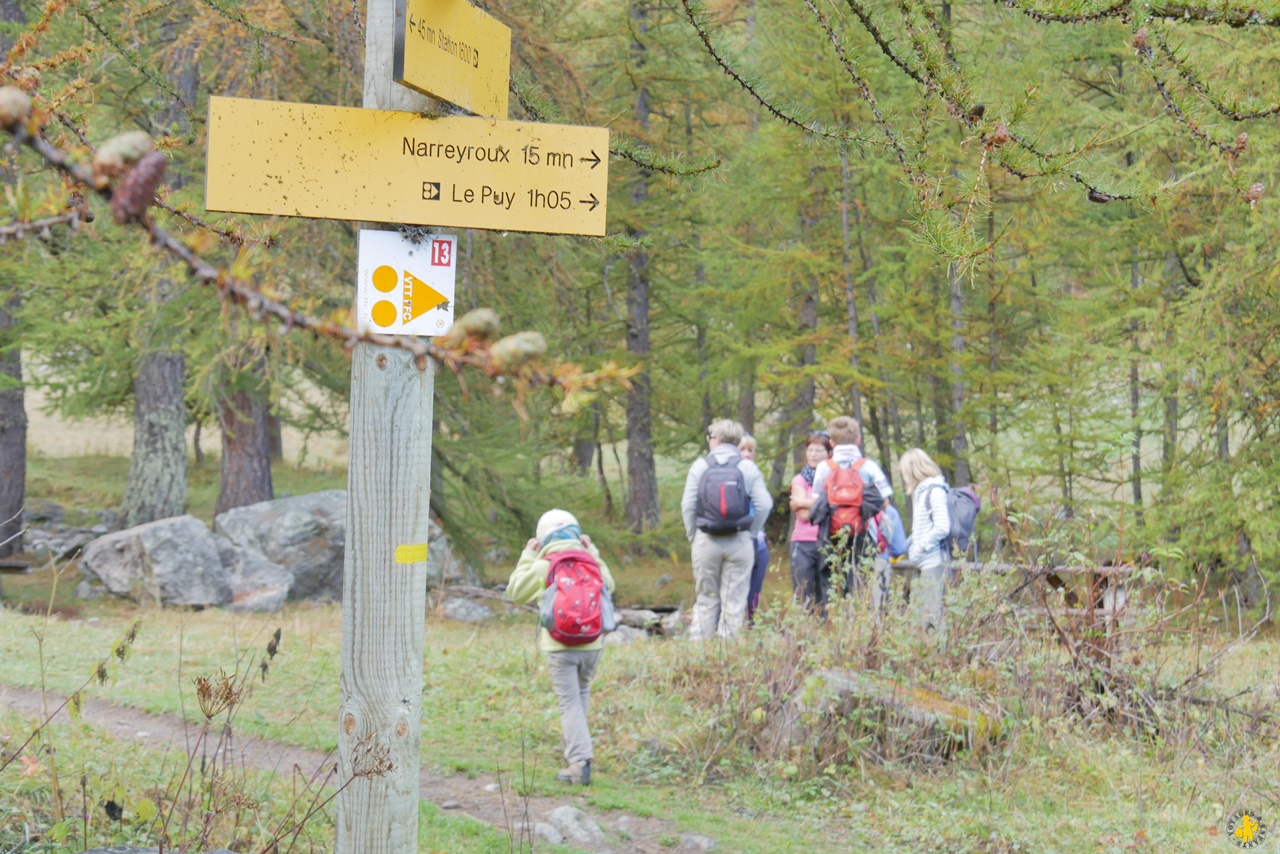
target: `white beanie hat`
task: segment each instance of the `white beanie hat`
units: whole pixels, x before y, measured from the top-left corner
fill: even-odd
[[[545,540],[546,536],[562,528],[572,525],[578,525],[578,521],[570,512],[560,509],[553,509],[544,513],[539,520],[536,529],[536,536],[540,541]]]

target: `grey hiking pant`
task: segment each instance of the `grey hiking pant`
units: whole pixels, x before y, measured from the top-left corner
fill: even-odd
[[[690,640],[703,640],[716,636],[724,638],[736,637],[745,621],[751,573],[755,558],[754,540],[749,532],[715,536],[697,530],[692,543],[692,565],[696,595],[689,634]]]
[[[602,650],[557,650],[548,653],[548,666],[554,691],[557,697],[564,742],[564,757],[570,763],[591,760],[593,756],[592,743],[587,723],[587,714],[592,682]]]
[[[947,570],[947,562],[942,556],[940,550],[936,550],[917,560],[920,574],[913,584],[912,595],[912,604],[917,610],[917,618],[922,629],[941,633]]]

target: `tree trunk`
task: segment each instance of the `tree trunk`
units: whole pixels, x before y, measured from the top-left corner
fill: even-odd
[[[701,426],[704,434],[709,427],[713,419],[712,404],[710,390],[708,383],[708,358],[705,329],[704,325],[700,323],[695,328],[697,357],[699,361],[699,386],[701,390]]]
[[[744,368],[739,387],[737,410],[738,421],[742,424],[746,431],[754,433],[755,427],[755,388],[756,366],[755,359],[750,359]]]
[[[638,249],[629,256],[627,350],[643,368],[633,380],[626,407],[628,449],[627,454],[628,485],[627,522],[631,530],[637,533],[658,527],[661,517],[652,440],[651,399],[651,378],[647,364],[650,347],[649,324],[650,300],[649,253]],[[648,199],[649,175],[643,169],[631,186],[631,201],[638,213]],[[642,132],[648,132],[650,111],[648,89],[642,85],[636,97],[636,120]],[[632,6],[631,15],[637,34],[643,35],[646,29],[648,12],[638,3]],[[636,67],[643,66],[647,48],[638,40],[632,43]],[[632,234],[638,238],[644,236],[645,230],[632,228]]]
[[[0,310],[0,382],[11,381],[17,384],[12,387],[0,386],[0,558],[21,550],[22,537],[17,534],[22,528],[22,520],[19,515],[23,507],[25,491],[27,419],[25,412],[24,389],[22,385],[21,355],[18,348],[7,349],[21,304],[21,294],[15,291]]]
[[[268,415],[266,402],[257,389],[240,386],[232,391],[219,403],[219,421],[222,437],[222,447],[220,489],[215,508],[215,515],[231,509],[274,499],[270,464]],[[262,368],[261,359],[250,368],[253,374],[259,374]]]
[[[279,415],[274,413],[267,413],[267,444],[269,459],[274,463],[283,461],[282,421]]]
[[[614,512],[613,499],[604,468],[603,459],[603,448],[600,437],[601,413],[599,401],[592,404],[593,418],[593,433],[597,474],[598,480],[604,497],[604,511],[606,519],[612,519]]]
[[[180,353],[167,350],[157,350],[143,355],[134,380],[134,437],[129,474],[123,505],[124,524],[129,527],[165,518],[182,515],[185,511],[187,488],[187,452],[185,440],[185,424],[186,416],[184,394],[185,357]]]
[[[586,477],[590,472],[596,449],[597,441],[593,436],[575,436],[573,442],[573,457],[574,473],[580,477]]]
[[[798,320],[800,329],[810,340],[800,345],[795,354],[798,367],[804,374],[799,384],[799,389],[789,408],[790,443],[793,447],[793,464],[798,467],[805,464],[804,442],[813,426],[813,413],[815,401],[815,381],[808,371],[816,362],[816,346],[811,337],[816,332],[818,316],[819,284],[816,277],[810,279],[809,286],[799,295]]]
[[[1140,377],[1140,369],[1138,330],[1138,319],[1132,319],[1129,324],[1132,354],[1129,365],[1129,395],[1132,438],[1131,464],[1132,468],[1132,493],[1137,522],[1141,526],[1144,521],[1144,507],[1142,485],[1141,443],[1142,439]],[[1130,291],[1138,291],[1141,282],[1138,265],[1135,260],[1130,266]]]
[[[21,550],[22,538],[16,535],[22,528],[22,519],[18,518],[25,501],[26,447],[27,420],[21,366],[21,351],[16,345],[9,349],[11,332],[21,307],[21,294],[15,290],[6,295],[0,290],[0,382],[12,381],[17,384],[13,387],[0,386],[0,558]],[[16,0],[0,0],[0,21],[16,24],[25,23],[25,14]],[[0,168],[0,175],[8,185],[13,179],[13,164],[7,156]],[[6,53],[12,45],[12,39],[0,34],[0,53]]]
[[[953,333],[951,340],[951,406],[953,422],[952,450],[954,457],[954,472],[952,486],[968,486],[970,481],[967,434],[963,416],[965,391],[963,369],[963,361],[965,346],[963,334],[963,285],[956,263],[951,263],[948,267],[951,321]]]
[[[850,340],[850,366],[854,375],[850,388],[850,401],[853,417],[863,424],[859,353],[858,318],[855,295],[851,248],[849,174],[847,155],[842,152],[840,157],[842,188],[840,209],[843,244],[843,266],[848,335]],[[867,271],[869,264],[859,222],[859,247],[861,251],[863,271]]]

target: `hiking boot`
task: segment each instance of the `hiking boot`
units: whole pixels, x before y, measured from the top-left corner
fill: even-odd
[[[591,765],[591,760],[570,763],[568,767],[561,771],[557,775],[557,779],[566,783],[578,785],[587,785],[590,783]]]

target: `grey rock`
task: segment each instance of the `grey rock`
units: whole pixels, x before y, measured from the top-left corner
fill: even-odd
[[[330,490],[313,494],[283,498],[231,510],[216,517],[213,531],[226,537],[234,546],[261,554],[270,562],[282,567],[294,577],[288,599],[324,598],[339,599],[342,593],[347,497],[344,490]],[[433,520],[428,520],[427,584],[436,586],[443,580],[476,583],[478,574],[456,555],[443,529]]]
[[[58,503],[45,499],[30,499],[25,502],[23,509],[23,518],[26,523],[61,523],[65,517],[64,509]]]
[[[107,525],[103,524],[93,525],[89,530],[91,534],[100,536],[108,533],[112,530]]]
[[[662,617],[660,623],[661,630],[664,636],[671,637],[681,634],[685,628],[684,615],[681,610],[677,610]]]
[[[445,617],[463,622],[472,623],[480,622],[493,617],[493,611],[487,606],[468,599],[455,597],[448,599],[443,603],[442,612]]]
[[[58,561],[68,561],[81,555],[85,549],[95,538],[95,534],[88,531],[76,531],[59,541],[51,541],[52,549]]]
[[[428,533],[427,583],[431,587],[446,582],[455,582],[478,583],[478,575],[473,567],[469,566],[456,555],[442,527],[434,519],[429,520]]]
[[[113,509],[102,509],[97,512],[97,516],[99,523],[106,526],[109,531],[119,530],[122,526],[123,520],[121,513]]]
[[[102,594],[103,587],[91,584],[88,580],[82,580],[77,586],[75,592],[76,599],[89,600],[100,598]]]
[[[440,805],[443,810],[456,810],[461,808],[461,803],[456,800],[445,800]]]
[[[535,822],[531,824],[526,823],[522,825],[522,830],[536,839],[541,840],[554,845],[559,845],[565,843],[565,836],[553,825],[546,822]]]
[[[85,549],[80,566],[87,581],[100,582],[114,595],[169,605],[202,606],[221,605],[230,602],[232,597],[228,572],[220,560],[213,536],[205,525],[192,515],[159,520],[94,539]]]
[[[642,629],[657,625],[660,621],[660,615],[653,611],[641,609],[617,609],[615,613],[617,622],[621,625]]]
[[[288,572],[293,578],[288,596],[294,599],[321,597],[336,599],[341,598],[347,500],[344,490],[329,491],[259,503],[230,510],[215,517],[214,531],[228,538],[235,546],[259,554]]]
[[[567,838],[583,844],[598,844],[604,841],[604,834],[597,824],[581,810],[571,806],[566,805],[553,810],[548,816],[549,822],[562,834]]]
[[[717,843],[712,839],[704,835],[693,833],[680,833],[679,838],[682,848],[690,850],[699,850],[708,851],[717,848]]]
[[[627,644],[637,640],[643,639],[648,637],[647,632],[642,629],[635,628],[627,625],[619,625],[616,630],[605,635],[605,643],[611,645],[618,645]]]
[[[238,547],[225,537],[215,534],[214,539],[220,560],[228,572],[232,596],[228,610],[240,612],[279,610],[283,606],[294,580],[294,575],[256,551]]]
[[[664,573],[655,582],[655,588],[660,589],[670,584],[673,580],[671,574]]]

